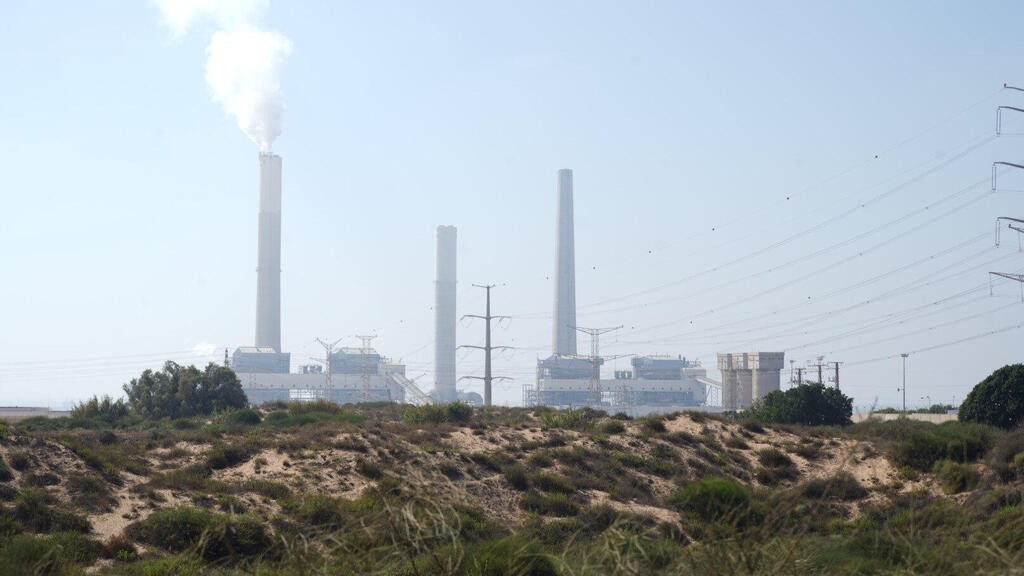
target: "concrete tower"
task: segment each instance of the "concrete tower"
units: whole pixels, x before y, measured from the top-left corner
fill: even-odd
[[[262,153],[259,157],[259,215],[258,238],[257,293],[256,328],[255,346],[260,347],[268,347],[279,353],[281,352],[280,317],[281,234],[282,164],[280,156]]]
[[[457,230],[455,226],[442,226],[437,227],[436,246],[435,316],[435,389],[438,401],[442,403],[449,403],[457,400],[455,364],[456,364],[456,322]]]
[[[575,276],[573,206],[573,186],[572,169],[559,169],[558,174],[558,229],[555,271],[553,355],[573,355],[577,354],[576,331]]]

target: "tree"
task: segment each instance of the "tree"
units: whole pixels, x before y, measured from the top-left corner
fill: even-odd
[[[161,371],[147,370],[123,387],[128,396],[129,406],[139,415],[152,418],[178,418],[212,414],[217,411],[246,407],[247,400],[237,376],[231,369],[211,363],[202,372],[194,366],[184,367],[168,360]]]
[[[959,412],[959,420],[965,422],[977,422],[1008,429],[1013,427],[1024,420],[1024,364],[1012,364],[998,369],[974,387],[961,406]]]
[[[752,407],[745,412],[745,416],[762,422],[811,425],[849,425],[852,412],[852,398],[845,396],[837,388],[827,388],[819,382],[797,386],[785,391],[774,391],[757,400]]]

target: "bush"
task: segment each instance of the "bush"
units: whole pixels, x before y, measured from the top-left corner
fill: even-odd
[[[735,521],[747,514],[752,496],[746,487],[731,479],[723,477],[707,477],[687,486],[670,497],[668,502],[684,512],[692,514],[706,521]]]
[[[548,429],[561,429],[583,431],[588,431],[593,428],[598,417],[602,416],[605,414],[587,407],[580,409],[570,409],[562,411],[547,411],[540,412],[539,416],[543,428]]]
[[[1019,428],[1014,431],[1003,435],[995,444],[988,456],[987,462],[1003,481],[1010,482],[1016,479],[1024,479],[1024,428]]]
[[[129,408],[123,399],[114,400],[109,396],[104,396],[102,399],[94,395],[92,398],[73,407],[70,413],[71,418],[80,419],[98,419],[110,423],[128,416]]]
[[[194,366],[184,367],[168,361],[160,371],[147,370],[123,387],[128,397],[128,405],[137,413],[148,418],[186,418],[198,415],[209,415],[223,410],[243,408],[248,404],[239,380],[234,372],[226,367],[211,363],[202,372]]]
[[[626,431],[626,426],[622,421],[615,419],[610,419],[602,422],[598,427],[598,431],[602,433],[611,435],[614,434],[620,434]]]
[[[812,498],[845,501],[859,500],[867,496],[868,492],[849,472],[841,471],[831,478],[815,478],[805,483],[800,487],[800,491],[803,496]]]
[[[774,391],[757,400],[752,407],[743,413],[743,417],[762,422],[788,424],[801,424],[810,426],[825,425],[849,425],[852,412],[852,398],[845,396],[837,388],[827,388],[820,383],[795,386],[785,391]]]
[[[530,482],[528,474],[525,468],[520,464],[512,464],[503,468],[503,474],[509,485],[518,490],[523,491],[528,490],[530,486]]]
[[[235,466],[246,461],[257,451],[258,447],[248,442],[240,444],[227,444],[219,443],[214,445],[206,454],[206,465],[210,468],[215,470],[227,468]]]
[[[375,480],[380,479],[383,475],[381,468],[377,464],[362,458],[358,458],[355,463],[355,468],[357,472],[368,478]]]
[[[524,510],[538,514],[562,517],[576,516],[580,511],[579,505],[570,499],[567,495],[559,493],[544,495],[540,495],[533,493],[528,493],[523,495],[521,502],[521,506]]]
[[[569,494],[575,491],[575,487],[570,479],[558,475],[545,473],[538,473],[530,476],[530,482],[539,489],[546,492],[555,492]]]
[[[958,493],[967,490],[971,490],[976,486],[979,479],[979,475],[976,469],[972,466],[968,464],[963,464],[949,460],[943,460],[935,463],[933,470],[937,480],[943,488],[946,493],[951,494]]]
[[[215,560],[231,556],[252,556],[264,553],[271,545],[271,540],[264,526],[257,519],[241,516],[229,516],[187,506],[180,506],[173,509],[158,510],[145,520],[128,526],[126,532],[140,542],[172,552],[181,552],[197,546],[202,557],[207,560]]]
[[[69,476],[66,484],[72,503],[77,506],[93,512],[100,512],[109,510],[116,502],[106,481],[99,477],[94,475],[76,473]]]
[[[923,426],[914,426],[900,439],[895,442],[893,455],[898,465],[907,465],[921,471],[928,471],[939,460],[948,459],[958,462],[969,462],[981,457],[995,444],[999,432],[984,425],[947,422],[937,425],[923,423]]]
[[[653,416],[642,419],[640,422],[640,426],[643,431],[649,434],[667,433],[667,428],[662,417]]]
[[[11,469],[3,459],[0,455],[0,482],[9,482],[14,478],[13,473]]]
[[[958,418],[961,422],[975,422],[1008,429],[1024,421],[1024,363],[1004,366],[995,371],[974,387],[960,407]]]
[[[111,537],[102,547],[100,551],[100,557],[106,559],[115,559],[124,560],[137,558],[138,552],[136,547],[130,538],[123,534],[119,534]]]
[[[12,515],[26,528],[34,532],[51,532],[70,531],[86,533],[91,530],[91,525],[85,517],[69,511],[54,507],[55,501],[45,491],[35,488],[26,488],[18,495]]]
[[[438,424],[447,422],[466,423],[471,420],[473,413],[473,408],[467,404],[460,402],[454,402],[446,405],[434,404],[428,404],[421,406],[410,406],[405,409],[402,415],[402,419],[406,424],[415,425],[428,423],[433,424]]]
[[[31,459],[29,455],[22,451],[9,453],[7,457],[11,467],[19,471],[25,471],[31,464]]]
[[[62,572],[62,561],[60,551],[55,543],[47,539],[28,534],[20,534],[11,538],[0,550],[0,566],[4,567],[4,575],[9,576],[43,576],[56,575]]]
[[[243,488],[248,491],[254,492],[264,497],[274,500],[279,500],[291,497],[292,491],[285,484],[268,480],[260,479],[249,479],[243,484]]]
[[[759,462],[764,466],[770,468],[785,468],[794,466],[791,458],[776,448],[765,448],[757,452]]]
[[[232,413],[226,418],[226,422],[230,425],[243,426],[249,426],[258,425],[262,420],[260,413],[251,409],[242,409]]]
[[[344,518],[341,507],[337,500],[326,495],[314,494],[303,499],[295,511],[295,516],[301,522],[316,527],[339,527]]]
[[[62,559],[66,563],[78,564],[88,566],[93,564],[99,556],[102,546],[100,542],[84,534],[75,532],[58,532],[49,537],[50,542],[56,545]]]
[[[468,573],[472,576],[504,576],[508,575],[527,576],[557,576],[558,572],[553,562],[543,551],[539,544],[534,541],[525,541],[513,535],[502,539],[485,543],[471,553],[470,560],[471,568]]]

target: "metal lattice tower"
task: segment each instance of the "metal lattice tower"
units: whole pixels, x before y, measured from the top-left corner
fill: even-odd
[[[330,392],[333,388],[332,379],[332,357],[335,347],[343,339],[339,339],[330,344],[319,338],[315,339],[325,350],[325,359],[322,361],[325,366],[325,386],[323,396],[324,400],[328,400]],[[317,362],[321,362],[319,359],[313,358],[311,359]]]
[[[491,320],[510,318],[506,316],[496,316],[491,314],[491,300],[490,296],[491,290],[495,285],[480,285],[474,284],[474,287],[486,289],[486,315],[464,315],[463,318],[476,318],[485,320],[485,346],[465,345],[459,346],[459,348],[470,348],[484,350],[485,354],[485,363],[484,376],[464,376],[459,379],[469,379],[482,380],[484,384],[484,406],[492,406],[492,381],[497,380],[507,380],[511,378],[492,375],[492,350],[512,349],[507,346],[491,346]]]
[[[378,335],[355,335],[363,342],[360,351],[362,357],[361,378],[362,382],[361,393],[361,402],[370,402],[370,379],[368,357],[369,351],[372,350],[371,343]]]
[[[622,328],[622,324],[620,326],[604,328],[588,328],[576,326],[571,326],[574,330],[589,335],[591,339],[590,345],[591,353],[588,358],[591,364],[591,375],[588,390],[588,401],[593,406],[599,406],[601,403],[600,368],[602,360],[600,356],[600,335],[611,332]]]

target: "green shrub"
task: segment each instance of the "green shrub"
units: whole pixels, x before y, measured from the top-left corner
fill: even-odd
[[[102,546],[100,542],[84,534],[76,532],[56,532],[49,537],[50,542],[56,545],[63,562],[88,566],[93,565],[99,556]]]
[[[438,424],[447,422],[460,423],[468,423],[473,417],[473,408],[467,404],[460,402],[454,402],[446,405],[434,404],[428,404],[420,406],[409,406],[402,412],[402,421],[409,425],[428,424]]]
[[[951,494],[958,493],[967,490],[972,490],[977,484],[979,479],[979,475],[976,469],[970,464],[964,464],[948,460],[943,460],[935,463],[933,467],[933,473],[945,492]]]
[[[0,482],[7,482],[11,481],[14,477],[13,473],[11,469],[0,455]]]
[[[231,556],[253,556],[263,554],[271,545],[271,540],[263,524],[256,519],[243,516],[229,516],[187,506],[180,506],[173,509],[157,510],[145,520],[128,526],[126,532],[140,542],[172,552],[181,552],[195,547],[205,560],[215,560]]]
[[[580,409],[571,409],[560,411],[544,411],[538,415],[544,429],[561,429],[583,431],[589,431],[593,428],[597,419],[605,414],[587,407]]]
[[[107,482],[98,476],[87,474],[74,473],[67,477],[66,486],[73,504],[84,509],[95,512],[109,511],[116,502]]]
[[[535,473],[530,478],[530,482],[539,489],[546,492],[555,492],[569,494],[575,491],[575,487],[570,479],[560,475],[544,473]]]
[[[539,451],[530,455],[527,459],[529,465],[544,468],[554,465],[554,461],[550,453],[546,451]]]
[[[379,465],[366,459],[360,458],[355,461],[355,468],[357,472],[370,479],[377,480],[383,476],[383,472]]]
[[[470,553],[468,575],[473,576],[558,576],[558,571],[554,563],[537,542],[524,540],[515,536],[508,537],[483,544]]]
[[[129,537],[122,533],[112,536],[102,547],[100,551],[100,557],[106,559],[129,560],[137,559],[138,555],[137,549],[133,542]]]
[[[198,415],[208,415],[229,409],[244,408],[247,404],[246,396],[235,373],[230,368],[211,363],[202,371],[194,366],[184,367],[168,360],[160,371],[147,370],[123,387],[127,395],[128,404],[134,412],[148,418],[186,418]]]
[[[530,480],[526,468],[520,464],[511,464],[503,469],[503,474],[509,485],[518,490],[523,491],[528,490],[530,486]]]
[[[5,576],[55,576],[61,573],[63,564],[60,551],[56,544],[48,539],[28,534],[19,534],[11,538],[0,550],[0,567],[3,567]]]
[[[667,432],[667,428],[662,417],[650,416],[640,420],[640,426],[643,431],[649,434],[658,434]]]
[[[179,506],[175,508],[157,510],[144,520],[130,525],[126,528],[126,533],[137,541],[172,552],[181,552],[197,544],[204,533],[214,525],[215,517],[212,512],[188,506]]]
[[[206,454],[206,465],[210,468],[215,470],[233,467],[246,461],[258,450],[258,446],[248,442],[232,444],[216,443]]]
[[[797,386],[784,391],[773,391],[755,401],[754,405],[743,413],[743,417],[761,422],[788,424],[800,424],[812,426],[823,425],[849,425],[852,412],[852,398],[846,396],[836,388],[830,388],[818,383]]]
[[[19,471],[24,471],[32,464],[31,457],[25,452],[20,451],[16,452],[12,452],[8,454],[7,458],[11,467]]]
[[[578,504],[570,499],[567,495],[560,493],[541,495],[533,493],[527,493],[522,496],[521,506],[524,510],[541,515],[547,515],[561,517],[567,517],[579,514],[580,509]]]
[[[831,478],[817,478],[807,481],[800,487],[800,491],[803,496],[811,498],[845,501],[859,500],[867,496],[868,492],[851,474],[845,471],[840,471]]]
[[[262,420],[260,413],[251,409],[242,409],[231,413],[225,420],[229,425],[242,426],[249,426],[258,425]]]
[[[692,514],[706,521],[734,521],[747,513],[751,500],[751,495],[748,489],[734,480],[723,477],[707,477],[687,486],[670,497],[668,503],[687,513]]]
[[[106,395],[101,398],[94,396],[90,399],[74,406],[70,413],[70,417],[74,419],[98,419],[109,423],[126,417],[129,412],[129,408],[123,399],[114,400],[109,396]]]
[[[70,511],[55,507],[55,500],[44,491],[36,488],[26,488],[18,495],[12,515],[26,528],[34,532],[49,532],[70,531],[88,533],[91,529],[91,525],[85,517]]]
[[[987,462],[1004,482],[1010,482],[1016,479],[1024,479],[1024,427],[1005,434],[997,441],[987,457]]]
[[[292,493],[291,489],[283,483],[262,479],[255,478],[244,481],[243,487],[245,490],[257,493],[264,497],[274,500],[279,500],[291,497]]]
[[[328,496],[319,494],[313,494],[304,498],[295,510],[295,516],[301,523],[316,527],[339,527],[344,519],[343,511],[337,500]]]
[[[775,448],[765,448],[757,452],[759,462],[764,466],[770,468],[783,468],[794,466],[792,459],[784,453]]]
[[[602,433],[611,435],[616,434],[620,434],[626,431],[626,426],[622,421],[615,419],[602,421],[597,430]]]
[[[948,459],[958,462],[969,462],[981,457],[994,445],[999,434],[997,430],[984,425],[954,422],[947,422],[937,425],[927,423],[905,426],[904,434],[893,443],[893,457],[897,465],[907,465],[921,471],[930,470],[938,460]]]
[[[1014,364],[999,368],[974,387],[959,409],[958,418],[961,422],[974,422],[1008,429],[1024,422],[1024,364]]]

